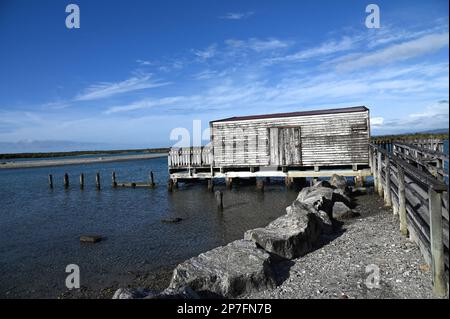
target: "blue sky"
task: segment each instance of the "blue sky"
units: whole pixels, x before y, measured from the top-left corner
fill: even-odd
[[[232,116],[362,105],[370,107],[373,134],[395,133],[448,127],[449,98],[448,1],[365,1],[353,0],[331,1],[218,1],[209,0],[183,1],[97,1],[45,1],[0,0],[0,148],[0,153],[11,151],[34,151],[36,142],[44,150],[79,148],[128,148],[171,146],[170,133],[174,128],[183,127],[192,132],[193,120],[201,120],[204,129],[210,120]],[[366,6],[375,2],[381,10],[381,29],[369,29],[365,27]],[[81,29],[67,29],[65,8],[71,2],[80,6]]]

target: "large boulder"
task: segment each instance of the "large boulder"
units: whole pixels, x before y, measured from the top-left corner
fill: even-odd
[[[150,295],[144,298],[147,299],[200,299],[200,297],[192,288],[188,287],[181,287],[177,288],[167,288],[160,293],[155,295]]]
[[[353,212],[345,203],[341,202],[335,202],[333,206],[332,214],[334,219],[340,220],[348,218],[353,217]]]
[[[245,239],[252,240],[265,250],[280,257],[287,259],[293,259],[304,255],[312,250],[321,233],[322,228],[322,224],[316,210],[311,205],[296,201],[286,209],[288,213],[280,217],[272,222],[264,228],[259,228],[247,231],[244,236]]]
[[[174,271],[169,288],[174,289],[178,289],[186,286],[191,288],[202,296],[211,297],[235,297],[247,293],[263,289],[272,288],[276,285],[270,266],[270,255],[262,249],[258,248],[253,241],[245,240],[237,240],[225,246],[219,247],[201,254],[186,261],[178,265]]]
[[[141,288],[119,288],[113,295],[112,299],[199,299],[198,294],[189,287],[180,287],[176,289],[171,288],[167,288],[162,291],[158,291]]]
[[[311,205],[318,210],[321,210],[327,212],[331,212],[333,196],[333,189],[327,187],[317,186],[319,187],[312,186],[314,187],[306,187],[302,189],[297,197],[297,201],[303,202],[303,203]]]
[[[335,174],[333,174],[329,181],[329,184],[338,189],[340,189],[345,192],[347,188],[347,181],[345,177]]]
[[[156,295],[157,293],[156,291],[148,290],[150,289],[138,288],[119,288],[114,294],[112,298],[113,299],[141,299],[147,297],[151,295]]]

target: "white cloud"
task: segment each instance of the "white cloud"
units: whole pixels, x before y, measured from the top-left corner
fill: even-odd
[[[138,59],[137,61],[136,59],[136,63],[137,63],[142,66],[149,66],[154,65],[154,63],[150,61]]]
[[[193,50],[194,54],[202,60],[206,60],[211,58],[215,56],[217,50],[217,46],[216,44],[212,44],[205,49],[203,50]]]
[[[247,49],[259,52],[270,50],[282,49],[289,47],[292,43],[287,41],[283,41],[278,39],[273,38],[263,39],[253,38],[248,39],[250,40],[243,41],[245,40],[229,39],[224,42],[228,47],[240,49]]]
[[[371,127],[377,128],[375,127],[380,127],[382,126],[384,122],[384,118],[382,117],[374,117],[370,119],[370,121]]]
[[[277,57],[269,59],[268,62],[289,62],[304,61],[310,59],[327,56],[333,54],[344,51],[347,51],[355,48],[356,43],[358,42],[358,38],[344,37],[339,41],[332,40],[324,43],[319,46],[302,50],[292,54],[281,57]]]
[[[160,82],[151,80],[151,75],[147,74],[148,75],[143,75],[135,76],[123,81],[119,82],[104,82],[97,84],[92,85],[87,88],[80,94],[76,96],[75,101],[87,101],[104,98],[123,93],[144,89],[154,88],[164,86],[170,84],[169,82]]]
[[[235,20],[239,20],[248,18],[254,14],[254,12],[250,11],[248,12],[231,12],[219,17],[220,19]]]
[[[347,56],[335,61],[337,71],[350,71],[363,68],[380,66],[412,58],[434,52],[448,45],[449,41],[449,34],[448,33],[433,34],[424,36],[417,39],[406,42],[400,44],[396,44],[372,53],[362,54],[356,57],[354,56]]]

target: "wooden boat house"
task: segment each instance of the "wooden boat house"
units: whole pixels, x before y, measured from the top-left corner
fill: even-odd
[[[369,161],[369,146],[370,134],[369,109],[363,106],[345,108],[249,116],[233,117],[210,122],[210,144],[201,147],[171,148],[168,159],[170,178],[175,181],[179,179],[200,178],[270,177],[284,177],[289,178],[330,176],[335,173],[347,176],[364,176],[371,175],[368,169]]]

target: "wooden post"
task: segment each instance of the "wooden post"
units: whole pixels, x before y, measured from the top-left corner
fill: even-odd
[[[52,174],[49,174],[48,176],[48,180],[49,188],[52,189],[53,189],[53,178]]]
[[[288,189],[291,189],[292,187],[292,183],[293,181],[291,177],[285,176],[285,184]]]
[[[168,191],[171,192],[172,192],[174,187],[174,183],[173,179],[169,178],[168,183]]]
[[[256,182],[256,186],[257,190],[262,191],[264,191],[264,180],[257,180]]]
[[[226,185],[227,189],[232,189],[232,186],[233,182],[232,178],[228,177],[226,179]]]
[[[379,196],[382,197],[383,195],[383,189],[381,176],[382,168],[382,154],[379,150],[377,156],[377,188]]]
[[[364,187],[363,177],[361,176],[355,176],[354,179],[354,183],[356,188],[360,188]]]
[[[80,175],[80,189],[84,189],[84,175],[82,172]]]
[[[69,177],[67,173],[65,173],[64,176],[64,188],[68,189],[67,188],[69,187]]]
[[[433,281],[433,292],[436,297],[443,297],[446,295],[447,285],[445,278],[444,252],[443,241],[442,205],[442,195],[430,187],[428,191],[429,199],[430,229],[431,258]]]
[[[369,165],[372,175],[373,173],[373,166],[372,159],[373,161],[372,156],[372,149],[369,145]]]
[[[219,210],[223,210],[223,193],[220,191],[216,191],[215,194],[216,201],[217,205],[217,207]]]
[[[152,170],[150,173],[150,187],[155,187],[154,179],[154,175]]]
[[[385,157],[385,187],[384,194],[385,206],[390,207],[392,206],[391,191],[391,183],[390,164],[390,160],[388,154],[386,154]]]
[[[98,171],[96,174],[96,186],[97,190],[100,190],[101,188],[100,174]]]
[[[373,167],[372,171],[373,177],[374,187],[374,191],[377,192],[378,190],[378,184],[377,167],[377,155],[375,150],[374,150],[372,155],[373,157],[372,161]]]
[[[117,187],[116,174],[116,173],[114,170],[112,173],[112,187],[115,187],[113,188]]]
[[[408,235],[407,220],[406,202],[405,191],[405,179],[403,167],[402,169],[399,164],[398,166],[397,164],[398,178],[398,187],[399,205],[398,210],[400,222],[400,230],[403,235],[406,236]]]
[[[207,185],[208,191],[213,192],[214,190],[214,183],[212,178],[207,180]]]

